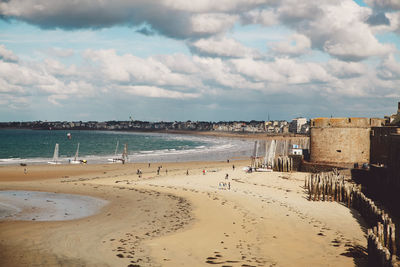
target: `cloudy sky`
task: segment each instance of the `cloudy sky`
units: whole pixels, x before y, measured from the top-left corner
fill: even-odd
[[[282,119],[290,120],[295,117],[304,116],[308,118],[326,116],[381,117],[395,112],[400,96],[400,0],[394,0],[192,0],[74,0],[0,0],[0,121],[29,120],[128,120],[131,115],[134,119],[155,121],[194,120],[214,121],[225,120],[249,120]]]

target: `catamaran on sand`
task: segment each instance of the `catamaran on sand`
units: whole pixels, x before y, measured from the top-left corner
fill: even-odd
[[[57,143],[56,142],[55,147],[52,161],[49,161],[48,164],[61,164],[61,162],[59,162],[59,144]]]
[[[81,164],[86,163],[86,160],[78,160],[79,153],[79,149],[80,143],[78,143],[76,152],[74,158],[74,159],[69,161],[70,164]]]
[[[127,144],[124,144],[124,149],[122,154],[120,158],[118,157],[117,156],[118,149],[119,143],[119,141],[117,141],[116,150],[115,148],[114,158],[109,159],[107,160],[111,163],[122,162],[124,164],[127,160],[128,162],[128,153]]]

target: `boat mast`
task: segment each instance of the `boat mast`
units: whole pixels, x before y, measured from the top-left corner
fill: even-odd
[[[56,143],[53,157],[53,161],[57,163],[59,154],[59,145],[60,144]]]
[[[117,140],[117,142],[115,150],[115,156],[117,156],[117,153],[119,144],[119,140]]]
[[[77,148],[75,155],[74,161],[76,161],[78,157],[79,153],[79,147],[80,143],[78,143]]]

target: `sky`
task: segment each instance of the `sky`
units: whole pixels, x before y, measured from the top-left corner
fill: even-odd
[[[134,119],[152,121],[219,121],[242,120],[291,120],[297,117],[381,117],[395,113],[400,97],[400,0],[217,0],[138,0],[134,1],[116,0],[0,0],[0,121],[30,121],[37,120],[98,121]]]

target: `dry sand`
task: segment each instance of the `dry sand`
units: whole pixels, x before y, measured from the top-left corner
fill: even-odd
[[[258,173],[246,174],[241,169],[250,162],[236,161],[230,163],[221,162],[163,163],[160,175],[155,174],[158,164],[152,163],[150,168],[145,164],[118,164],[75,166],[14,166],[0,167],[0,186],[2,190],[32,190],[67,193],[94,196],[110,201],[97,215],[76,220],[52,222],[22,221],[0,221],[0,266],[205,266],[209,265],[224,266],[363,266],[366,262],[366,240],[362,221],[356,212],[334,202],[308,202],[303,188],[305,173]],[[218,188],[220,182],[230,183],[230,190]],[[143,175],[140,179],[135,171],[142,168]],[[206,175],[201,174],[203,169],[207,171]],[[233,171],[232,163],[237,167]],[[24,174],[24,167],[29,171]]]

